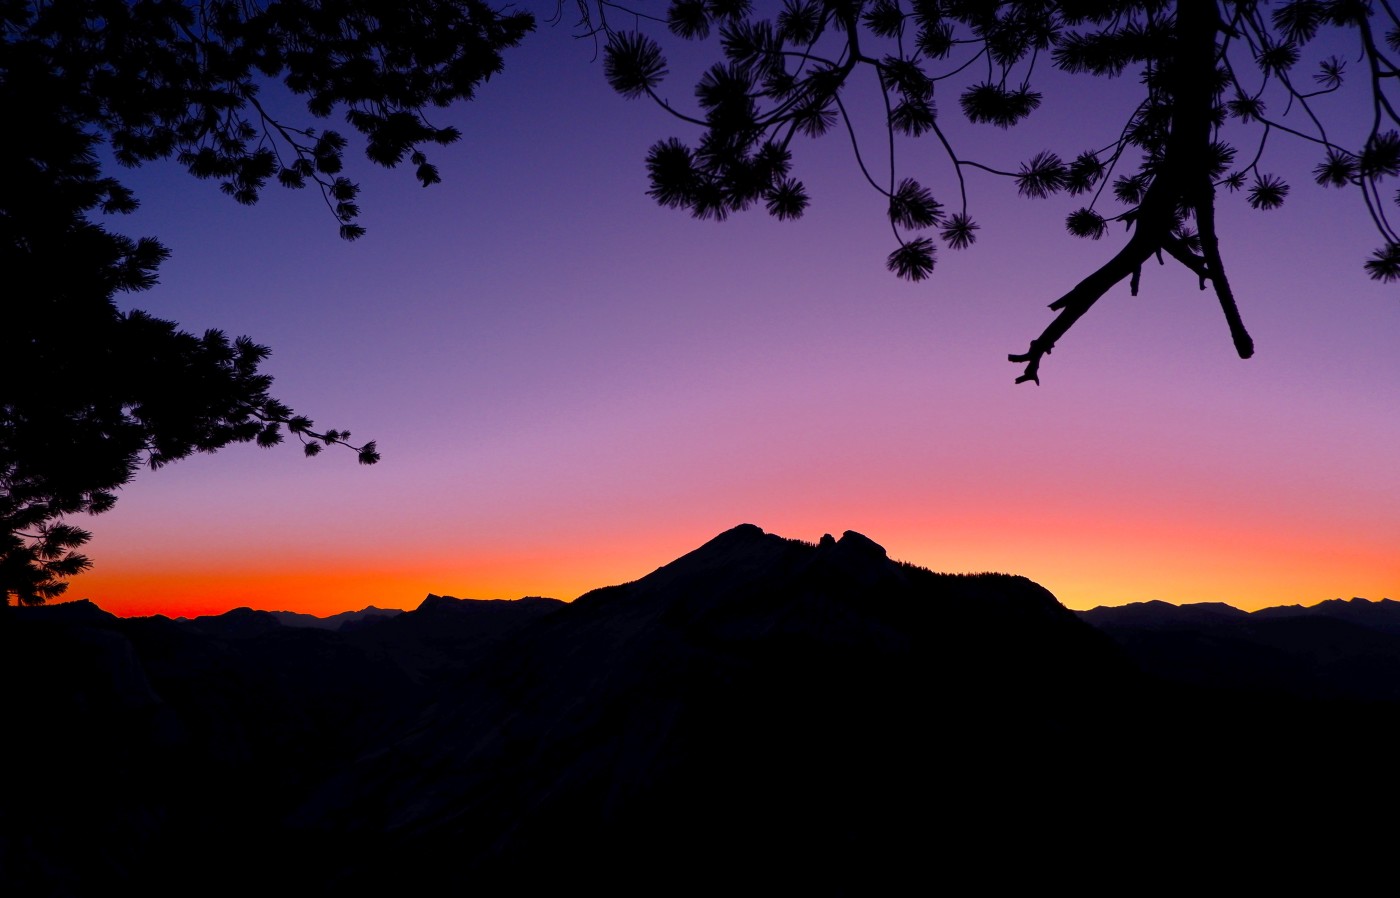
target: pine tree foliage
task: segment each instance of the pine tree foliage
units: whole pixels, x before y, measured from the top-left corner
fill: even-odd
[[[124,166],[173,157],[197,178],[218,180],[222,190],[240,203],[254,203],[270,178],[293,190],[314,183],[349,239],[359,235],[357,186],[342,174],[348,139],[338,131],[310,124],[338,112],[363,139],[366,157],[391,168],[408,159],[423,186],[441,180],[424,147],[451,143],[461,136],[455,128],[434,125],[425,110],[472,98],[479,84],[503,68],[502,50],[517,44],[534,25],[531,15],[499,12],[477,0],[406,0],[394,4],[369,0],[274,0],[270,2],[155,0],[5,0],[0,5],[8,77],[39,76],[27,86],[106,141],[115,159]],[[264,87],[277,83],[305,102],[309,121],[292,122],[277,116],[261,98]]]
[[[501,51],[515,45],[534,24],[528,14],[497,11],[476,0],[271,0],[259,3],[168,0],[0,0],[0,106],[6,113],[6,135],[0,150],[0,264],[9,286],[0,329],[0,356],[7,368],[0,382],[0,591],[6,602],[39,603],[58,595],[91,562],[78,551],[90,536],[64,518],[107,511],[136,471],[245,441],[271,447],[293,433],[310,456],[331,445],[349,446],[364,465],[380,459],[375,442],[353,445],[348,430],[320,429],[270,394],[272,379],[259,370],[269,350],[245,337],[185,333],[173,322],[117,307],[116,294],[150,289],[168,252],[157,240],[113,234],[97,216],[131,212],[138,200],[97,161],[100,144],[122,166],[174,158],[197,178],[213,178],[235,202],[253,203],[271,178],[291,189],[316,184],[344,238],[360,236],[356,185],[342,174],[348,141],[340,132],[274,117],[261,92],[276,83],[305,100],[309,121],[339,112],[360,137],[370,161],[392,167],[407,161],[425,187],[440,179],[424,148],[457,140],[457,131],[432,124],[424,110],[466,100],[502,65]]]
[[[701,129],[695,148],[674,138],[651,149],[651,195],[700,217],[721,218],[764,198],[773,213],[793,218],[792,207],[771,201],[776,191],[801,188],[786,153],[797,140],[840,133],[853,146],[861,176],[886,200],[896,246],[886,265],[900,277],[921,281],[935,269],[935,243],[909,233],[932,226],[949,249],[968,248],[976,229],[969,201],[972,175],[1009,178],[1023,197],[1040,200],[1062,192],[1087,198],[1065,220],[1070,235],[1101,240],[1115,222],[1127,227],[1125,243],[1110,259],[1050,306],[1059,314],[1026,351],[1009,357],[1024,368],[1016,382],[1039,381],[1039,364],[1076,321],[1113,286],[1128,278],[1135,294],[1145,260],[1169,255],[1214,290],[1240,357],[1254,353],[1220,255],[1214,207],[1219,196],[1238,192],[1252,209],[1271,210],[1284,204],[1291,186],[1265,167],[1270,138],[1302,141],[1317,151],[1316,183],[1353,191],[1383,242],[1364,267],[1378,281],[1400,280],[1400,232],[1390,223],[1400,196],[1387,196],[1386,179],[1400,175],[1400,17],[1392,0],[1286,0],[1282,2],[1131,0],[784,0],[780,3],[673,0],[664,16],[645,3],[579,0],[582,28],[604,42],[607,61],[614,87],[628,97],[648,96],[669,113]],[[1032,129],[1043,98],[1036,81],[1049,67],[1088,78],[1132,77],[1141,85],[1140,102],[1101,144],[1069,154],[1033,147],[1017,170],[1001,170],[960,153],[939,115],[938,98],[951,95],[967,121],[1000,129]],[[667,29],[678,39],[715,41],[723,61],[704,80],[696,88],[698,113],[674,107],[658,93],[668,66],[657,36]],[[887,136],[872,153],[848,113],[865,79],[879,90]],[[1327,128],[1322,109],[1345,85],[1360,93],[1373,114],[1357,133]],[[912,159],[942,158],[942,168],[916,181],[903,171]],[[760,166],[759,156],[784,150],[782,166]],[[1085,81],[1080,96],[1091,96],[1095,84]],[[1347,46],[1344,56],[1323,51]]]

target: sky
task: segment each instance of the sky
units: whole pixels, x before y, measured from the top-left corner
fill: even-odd
[[[1062,220],[1082,199],[1023,200],[1003,178],[969,177],[979,242],[961,253],[944,249],[928,282],[900,282],[883,265],[893,245],[881,197],[859,178],[849,142],[837,133],[795,146],[795,173],[806,181],[813,205],[800,221],[779,222],[756,210],[717,224],[659,206],[646,195],[645,151],[656,139],[696,135],[652,105],[613,94],[590,41],[577,39],[568,20],[530,35],[472,102],[436,117],[463,129],[463,140],[431,153],[445,181],[424,190],[409,172],[353,162],[367,236],[347,244],[317,194],[269,187],[258,205],[244,208],[170,163],[119,173],[143,204],[111,227],[161,239],[173,252],[156,289],[121,300],[197,332],[216,327],[272,346],[273,394],[324,426],[378,441],[384,461],[364,468],[345,450],[305,459],[294,441],[272,450],[240,445],[136,475],[111,512],[87,520],[93,565],[66,593],[122,615],[219,613],[237,606],[327,614],[367,606],[414,608],[428,592],[474,598],[575,597],[593,588],[636,579],[741,522],[801,540],[855,529],[885,546],[891,557],[945,572],[1000,571],[1031,577],[1073,609],[1149,600],[1226,602],[1247,609],[1344,597],[1400,598],[1400,288],[1368,281],[1361,264],[1379,244],[1357,196],[1312,185],[1313,152],[1272,138],[1265,166],[1294,184],[1282,209],[1255,212],[1237,195],[1219,198],[1221,247],[1257,356],[1238,360],[1214,296],[1177,265],[1145,268],[1139,297],[1119,285],[1065,336],[1041,366],[1042,385],[1012,383],[1021,368],[1007,362],[1052,320],[1047,305],[1121,247],[1121,230],[1096,243],[1067,236]],[[953,94],[939,95],[941,119],[969,155],[1007,170],[1045,147],[1069,156],[1111,139],[1134,101],[1133,81],[1049,78],[1042,108],[1010,132],[963,121]],[[900,166],[952,205],[957,190],[932,143],[900,144]],[[676,58],[662,95],[689,99],[696,54]],[[870,94],[851,107],[858,126],[874,121]]]

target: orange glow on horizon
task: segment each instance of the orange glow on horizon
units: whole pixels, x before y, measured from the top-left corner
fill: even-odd
[[[996,571],[1027,576],[1053,592],[1065,606],[1076,609],[1158,599],[1178,603],[1220,600],[1245,610],[1284,604],[1313,604],[1327,599],[1357,595],[1376,600],[1390,596],[1400,579],[1400,563],[1389,546],[1331,542],[1285,528],[1223,533],[1171,518],[1130,525],[1110,514],[1046,520],[1025,527],[998,514],[987,513],[954,519],[904,520],[885,526],[851,526],[886,546],[891,558],[946,572]],[[286,557],[236,569],[183,560],[154,574],[110,562],[75,580],[66,598],[87,598],[118,616],[194,616],[222,613],[236,607],[295,611],[322,616],[369,606],[412,609],[430,592],[464,598],[514,598],[538,594],[568,601],[592,589],[634,580],[692,550],[727,527],[717,527],[696,535],[678,529],[623,535],[559,551],[543,546],[521,546],[512,551],[427,553],[377,564],[325,555],[295,563]],[[763,529],[781,536],[811,540],[832,529],[787,520]],[[1174,559],[1193,559],[1185,569]]]

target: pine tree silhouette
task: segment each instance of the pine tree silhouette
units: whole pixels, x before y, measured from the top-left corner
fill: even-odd
[[[253,203],[271,178],[291,189],[316,185],[344,239],[359,237],[357,186],[341,174],[348,140],[338,132],[275,118],[258,93],[273,78],[306,103],[311,120],[343,112],[373,162],[392,167],[408,161],[425,187],[440,180],[423,147],[456,141],[457,130],[431,124],[423,110],[469,99],[534,24],[530,14],[494,10],[477,0],[400,3],[339,2],[187,3],[178,0],[94,5],[80,0],[50,0],[0,7],[0,107],[6,112],[6,136],[0,150],[0,266],[11,290],[0,326],[0,356],[7,370],[0,386],[0,591],[6,602],[40,603],[63,592],[67,579],[90,565],[77,550],[90,536],[63,518],[106,511],[141,464],[153,467],[243,441],[271,447],[292,432],[311,456],[330,444],[349,446],[364,465],[380,459],[375,443],[352,444],[348,430],[322,429],[270,395],[271,378],[259,370],[269,351],[246,336],[231,340],[218,329],[196,336],[140,311],[121,312],[114,296],[151,288],[167,251],[157,240],[115,234],[90,216],[132,212],[138,201],[118,180],[104,174],[95,150],[102,142],[123,166],[173,158],[197,178],[214,178],[236,202]]]

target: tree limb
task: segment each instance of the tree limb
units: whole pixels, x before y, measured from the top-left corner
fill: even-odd
[[[1009,362],[1026,364],[1025,372],[1015,380],[1017,384],[1032,380],[1039,385],[1038,368],[1042,357],[1050,353],[1057,341],[1112,287],[1139,269],[1141,265],[1155,253],[1157,247],[1140,224],[1133,236],[1115,256],[1050,305],[1050,309],[1058,309],[1060,313],[1037,339],[1032,340],[1027,353],[1008,355]]]
[[[1214,217],[1214,189],[1207,178],[1201,191],[1205,196],[1196,207],[1196,216],[1200,231],[1203,257],[1208,269],[1208,274],[1226,319],[1235,348],[1241,359],[1248,359],[1254,354],[1254,343],[1244,324],[1224,270],[1219,248]]]
[[[1204,281],[1209,278],[1226,318],[1236,349],[1242,359],[1253,355],[1253,342],[1244,326],[1221,261],[1214,217],[1214,190],[1210,173],[1211,127],[1210,115],[1215,99],[1216,36],[1221,25],[1214,3],[1178,3],[1173,31],[1174,48],[1170,59],[1171,127],[1150,185],[1133,217],[1134,234],[1120,252],[1049,306],[1060,313],[1023,354],[1009,354],[1009,361],[1027,366],[1015,382],[1033,381],[1039,385],[1038,370],[1042,357],[1050,352],[1058,340],[1114,285],[1129,276],[1136,295],[1141,265],[1154,254],[1169,253]],[[1202,255],[1192,254],[1174,233],[1179,223],[1179,209],[1194,210],[1200,230]]]

